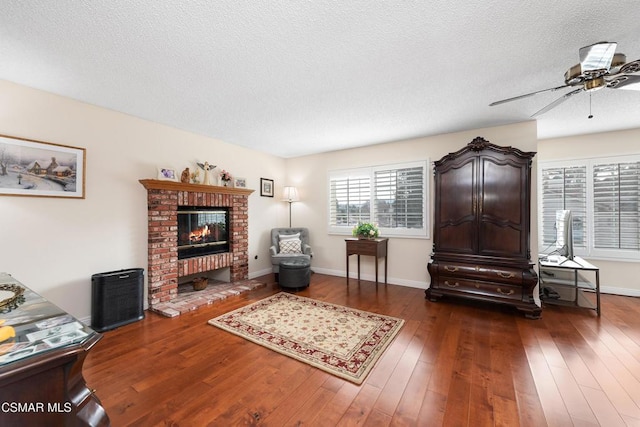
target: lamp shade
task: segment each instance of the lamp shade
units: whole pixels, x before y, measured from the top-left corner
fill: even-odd
[[[299,198],[297,188],[292,186],[285,186],[283,190],[283,200],[289,202],[294,202],[299,201]]]

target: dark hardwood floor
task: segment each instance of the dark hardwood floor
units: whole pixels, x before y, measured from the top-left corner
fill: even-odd
[[[85,378],[101,400],[114,426],[206,426],[263,425],[267,426],[402,425],[425,426],[636,426],[640,425],[640,298],[602,295],[602,318],[593,311],[562,307],[545,307],[542,320],[528,320],[510,308],[445,299],[436,303],[425,300],[423,290],[405,287],[352,281],[347,290],[344,278],[313,274],[310,287],[297,295],[403,318],[407,323],[360,387],[209,325],[206,320],[280,291],[271,276],[260,278],[268,283],[267,287],[241,295],[175,318],[165,318],[149,312],[143,320],[106,333],[89,355],[85,364]]]

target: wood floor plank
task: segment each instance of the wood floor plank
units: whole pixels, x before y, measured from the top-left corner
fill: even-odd
[[[364,424],[366,426],[372,426],[381,427],[390,426],[392,422],[392,417],[374,408],[369,415],[366,420]]]
[[[613,373],[635,402],[640,408],[640,361],[622,345],[611,334],[611,329],[604,321],[596,331],[592,324],[581,322],[585,329],[591,331],[588,338],[590,346],[598,355],[603,362],[612,366]],[[640,348],[636,349],[632,347],[632,351],[637,350],[637,357],[640,357]]]
[[[636,378],[640,379],[640,345],[629,338],[615,323],[606,320],[602,322],[608,334],[602,341],[605,341],[612,352],[622,359],[625,364],[633,373]]]
[[[492,388],[494,416],[497,424],[531,426],[546,426],[547,422],[540,401],[534,379],[524,346],[525,339],[520,335],[522,331],[518,326],[524,319],[512,319],[508,322],[505,314],[498,313],[487,315],[491,322],[488,327],[490,331],[491,355],[491,374],[490,379]],[[516,407],[517,411],[513,412],[508,409]],[[518,417],[516,421],[511,419]]]
[[[281,425],[301,426],[304,425],[314,425],[310,422],[320,415],[325,412],[325,408],[337,393],[335,392],[323,387],[319,387],[305,400],[303,397],[304,404],[302,405],[294,411],[288,421]],[[273,426],[278,420],[272,417],[271,419],[267,418],[266,421]],[[308,389],[310,393],[313,387]],[[306,392],[303,388],[300,392]]]
[[[487,424],[485,419],[481,425],[483,426],[492,425],[496,427],[517,427],[521,425],[520,420],[518,403],[514,400],[505,398],[498,395],[493,395],[492,400],[492,404],[494,421],[493,424]],[[524,425],[529,425],[533,426],[536,424],[526,423]]]
[[[635,418],[640,418],[640,407],[635,400],[637,396],[640,396],[640,386],[634,378],[630,376],[627,370],[617,361],[600,341],[597,335],[579,319],[575,319],[574,324],[584,338],[583,348],[581,354],[586,358],[589,368],[599,384],[600,388],[604,391],[611,397],[611,401],[619,413]]]
[[[593,413],[579,386],[568,368],[564,368],[551,366],[550,369],[564,403],[572,419],[577,419],[591,423],[596,423],[597,419]]]
[[[343,384],[331,400],[325,406],[323,411],[319,413],[310,421],[309,425],[314,426],[329,427],[337,425],[343,415],[350,406],[360,391],[360,386],[347,382],[343,382]]]
[[[541,405],[548,425],[553,426],[565,426],[571,424],[571,419],[550,370],[541,345],[536,336],[536,326],[529,323],[519,322],[524,347],[527,357],[531,369]]]
[[[447,323],[446,333],[442,340],[441,346],[438,351],[436,362],[439,368],[432,373],[428,389],[442,396],[447,396],[454,371],[455,357],[459,343],[459,337],[461,332],[460,319],[458,316],[452,316]]]
[[[638,425],[640,418],[640,298],[602,295],[602,315],[599,319],[593,311],[555,306],[544,309],[541,320],[527,320],[518,312],[488,304],[446,298],[436,303],[426,300],[422,289],[351,280],[347,288],[344,278],[313,273],[310,287],[296,293],[302,296],[402,318],[407,322],[362,385],[357,385],[260,346],[207,324],[208,320],[281,291],[270,275],[260,278],[267,286],[170,319],[147,312],[143,320],[106,332],[85,360],[84,376],[102,402],[114,426],[305,425],[332,427],[338,425],[448,426],[453,425],[478,426],[601,426]]]
[[[419,425],[418,418],[424,397],[426,394],[430,377],[433,370],[433,364],[426,363],[418,360],[415,367],[411,373],[411,376],[398,405],[392,419],[393,425],[398,426],[404,426]]]
[[[469,425],[470,419],[470,399],[474,351],[473,332],[473,322],[469,319],[461,319],[460,326],[460,332],[458,338],[455,355],[452,357],[454,361],[451,378],[447,392],[447,402],[445,408],[445,414],[443,421],[445,425]],[[452,408],[458,408],[454,411]]]
[[[606,394],[602,390],[585,387],[581,387],[583,394],[591,407],[593,412],[597,418],[600,425],[609,427],[626,426],[624,421]]]
[[[621,415],[621,417],[627,427],[640,427],[640,419],[638,419],[624,415]]]
[[[373,407],[382,389],[364,383],[358,394],[347,409],[337,424],[337,426],[346,427],[366,425],[365,422]]]
[[[328,374],[319,370],[313,370],[304,376],[304,380],[296,387],[290,388],[286,391],[284,390],[280,393],[281,399],[272,412],[264,418],[269,425],[278,426],[289,425],[289,420],[296,417],[311,397],[323,384]],[[264,388],[264,393],[270,393],[269,388]],[[322,397],[326,397],[326,394],[323,390]],[[236,424],[225,424],[228,425],[238,425]],[[331,399],[326,399],[327,402]]]
[[[511,371],[513,365],[518,366],[518,362],[523,362],[522,356],[517,353],[518,349],[522,350],[522,344],[515,323],[510,324],[500,317],[492,316],[487,319],[488,323],[484,324],[489,337],[490,354],[489,355],[489,377],[492,395],[501,397],[503,400],[516,401],[516,392],[514,386],[513,375]]]
[[[392,417],[407,385],[421,353],[421,346],[416,342],[415,335],[404,349],[404,351],[394,369],[391,373],[387,373],[387,380],[374,407],[374,411],[379,411],[391,417]],[[406,331],[411,333],[412,336],[416,330],[419,322],[415,321],[410,321],[405,324]]]
[[[491,381],[491,344],[489,326],[491,321],[486,318],[474,319],[472,340],[473,346],[473,363],[471,369],[471,384],[469,402],[469,420],[472,420],[474,425],[479,426],[493,426],[495,423],[493,402],[494,390]]]
[[[447,396],[435,392],[428,389],[425,394],[418,418],[417,426],[444,426],[443,421],[445,414],[445,409],[447,400]]]
[[[368,376],[368,383],[378,388],[383,389],[391,376],[410,343],[417,328],[417,322],[406,322],[394,340],[376,363],[374,371]]]
[[[599,385],[593,376],[589,368],[581,356],[581,349],[574,346],[574,343],[579,346],[584,344],[580,333],[571,322],[566,321],[566,316],[561,313],[551,312],[548,313],[548,321],[553,323],[555,327],[549,331],[554,339],[555,344],[576,381],[580,385],[599,389]]]

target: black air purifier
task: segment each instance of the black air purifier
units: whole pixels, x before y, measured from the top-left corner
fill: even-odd
[[[144,318],[143,306],[144,284],[144,269],[140,268],[131,269],[100,273],[92,275],[92,318],[91,327],[98,332],[106,331],[140,320]]]

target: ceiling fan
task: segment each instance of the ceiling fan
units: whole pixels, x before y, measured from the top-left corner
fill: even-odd
[[[579,49],[580,63],[575,65],[565,72],[565,84],[561,86],[545,89],[494,102],[488,105],[493,106],[517,100],[545,92],[551,92],[566,88],[575,88],[533,114],[531,118],[540,115],[554,108],[576,94],[583,92],[591,92],[603,88],[640,90],[640,75],[631,75],[640,72],[640,59],[627,63],[625,54],[615,52],[618,43],[600,42]]]

